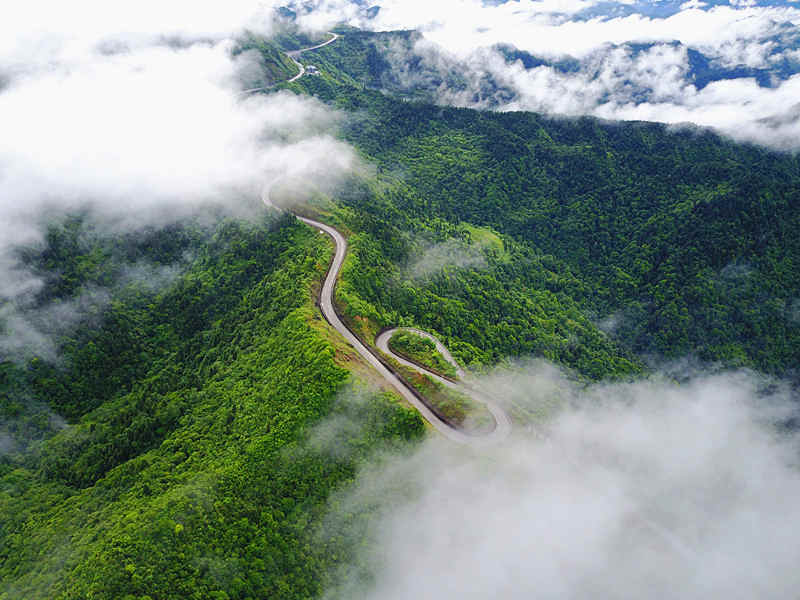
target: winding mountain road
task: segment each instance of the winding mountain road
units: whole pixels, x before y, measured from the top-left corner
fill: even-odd
[[[440,433],[449,439],[462,444],[479,445],[494,443],[507,437],[511,430],[511,422],[505,412],[498,406],[465,387],[458,388],[485,404],[496,420],[496,426],[490,433],[483,435],[470,435],[456,428],[439,418],[420,398],[416,392],[407,385],[391,370],[343,323],[335,309],[333,299],[335,285],[347,251],[347,243],[343,235],[332,226],[295,214],[296,217],[304,223],[321,231],[330,236],[335,243],[336,251],[321,291],[319,303],[321,311],[328,322],[334,327],[368,364],[374,367],[382,377]],[[413,368],[439,380],[450,386],[456,387],[456,384],[403,359],[389,352],[394,357]],[[439,348],[442,343],[423,331],[426,337],[432,337]]]
[[[375,344],[378,349],[391,357],[398,362],[408,367],[426,375],[445,386],[467,395],[485,405],[495,422],[495,429],[493,433],[498,437],[504,438],[511,433],[511,421],[506,412],[489,397],[473,386],[465,384],[464,380],[468,376],[456,361],[447,348],[440,340],[428,332],[415,328],[402,327],[390,329],[382,332],[375,340]],[[451,364],[455,367],[457,376],[460,381],[453,381],[427,369],[420,365],[393,352],[389,346],[389,341],[394,334],[402,331],[406,331],[431,340],[435,345],[438,352]]]
[[[320,295],[319,303],[322,314],[368,364],[373,366],[383,378],[441,434],[454,442],[472,446],[483,446],[497,443],[510,435],[512,427],[508,414],[499,406],[473,386],[451,381],[395,354],[387,345],[393,333],[404,330],[430,339],[444,358],[454,365],[458,378],[464,382],[467,375],[454,359],[448,349],[434,335],[416,328],[396,328],[384,331],[375,340],[376,347],[402,364],[423,373],[448,386],[467,394],[485,404],[495,420],[496,426],[490,433],[470,435],[439,418],[427,405],[416,392],[404,382],[342,322],[335,308],[333,300],[336,282],[347,252],[347,242],[343,235],[333,227],[292,212],[299,220],[331,237],[335,244],[335,254],[325,279]],[[643,526],[665,542],[678,555],[688,561],[697,563],[697,558],[688,545],[670,531],[652,519],[642,514],[635,514],[634,518]],[[331,39],[319,45],[287,53],[302,71],[289,81],[295,81],[305,74],[305,68],[297,59],[303,52],[323,47],[338,39],[339,35],[332,33]],[[267,205],[271,205],[268,194],[263,200]]]
[[[305,66],[299,61],[299,57],[305,52],[321,48],[337,40],[341,36],[332,32],[328,32],[332,37],[328,40],[320,44],[314,46],[293,51],[286,52],[286,54],[299,69],[299,72],[291,78],[284,82],[289,83],[296,81],[306,74]],[[265,92],[275,87],[276,83],[272,85],[250,88],[238,92],[237,96],[243,96],[258,92]]]
[[[435,336],[425,331],[416,328],[406,327],[395,328],[384,331],[376,338],[376,346],[382,351],[393,356],[399,362],[413,368],[418,366],[414,363],[410,362],[395,354],[390,349],[388,343],[392,336],[396,333],[404,331],[409,332],[421,337],[428,339],[434,343],[437,351],[455,368],[457,377],[462,380],[466,375],[449,351]],[[437,375],[437,379],[444,381],[450,381]]]
[[[305,52],[321,48],[333,42],[340,37],[337,33],[329,32],[332,38],[320,44],[310,47],[288,52],[286,54],[300,70],[299,73],[287,81],[289,83],[293,82],[301,78],[306,73],[305,66],[297,59]]]
[[[360,340],[342,321],[334,306],[334,291],[337,279],[346,255],[347,243],[343,235],[333,227],[312,219],[293,213],[302,222],[330,236],[335,244],[335,253],[320,294],[319,303],[322,314],[331,325],[358,353],[366,363],[374,367],[385,381],[392,387],[430,423],[433,428],[452,441],[473,446],[495,443],[507,437],[511,431],[511,422],[507,414],[497,405],[472,388],[446,379],[396,355],[388,347],[388,340],[394,330],[386,332],[375,341],[380,349],[400,362],[468,395],[485,404],[495,420],[495,427],[487,434],[468,434],[440,418],[426,403],[421,395],[402,380],[379,355]],[[331,39],[309,48],[287,52],[288,57],[300,68],[300,72],[287,81],[294,82],[306,73],[305,67],[298,60],[302,53],[326,46],[340,37],[330,31]],[[433,340],[440,353],[456,367],[459,377],[465,375],[445,346],[433,336],[421,330],[413,329],[414,332]],[[268,190],[262,199],[266,205],[271,205]],[[242,93],[255,92],[261,88],[255,88]]]

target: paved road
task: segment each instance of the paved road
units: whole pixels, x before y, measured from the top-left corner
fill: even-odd
[[[500,417],[494,430],[487,435],[469,435],[453,427],[439,418],[415,394],[411,389],[407,386],[372,353],[353,332],[348,329],[336,313],[333,306],[333,297],[335,284],[346,254],[347,242],[340,232],[333,227],[311,219],[296,215],[298,219],[330,236],[335,242],[336,251],[320,295],[320,307],[323,314],[328,321],[362,357],[365,361],[376,369],[383,378],[439,432],[450,440],[463,444],[480,445],[494,443],[506,437],[510,431],[510,423],[504,412],[500,411]]]
[[[286,83],[294,82],[304,76],[306,72],[304,65],[298,60],[302,53],[323,47],[331,43],[340,37],[337,33],[329,32],[332,37],[328,40],[320,44],[314,46],[293,51],[286,52],[286,54],[293,62],[297,66],[299,70],[298,74],[287,80]],[[270,86],[252,88],[240,91],[238,96],[264,91],[268,91],[274,87],[274,85]]]
[[[441,341],[428,332],[414,328],[403,327],[390,329],[383,332],[376,338],[375,344],[377,348],[402,364],[434,379],[444,385],[467,395],[485,405],[495,421],[496,427],[494,433],[499,437],[506,437],[511,431],[511,422],[507,413],[486,394],[482,392],[474,385],[469,385],[462,383],[467,379],[467,375]],[[407,331],[426,338],[434,342],[437,350],[443,357],[455,367],[457,376],[462,382],[454,382],[396,354],[389,347],[389,340],[396,332]]]
[[[442,420],[404,383],[341,321],[333,306],[333,298],[335,285],[346,254],[347,242],[340,232],[329,225],[295,214],[298,219],[328,235],[334,240],[336,251],[321,291],[319,304],[324,317],[335,328],[369,365],[373,366],[385,380],[439,432],[452,441],[470,445],[483,445],[493,443],[505,438],[510,433],[511,425],[506,413],[493,403],[480,397],[473,391],[466,391],[485,403],[496,420],[496,426],[490,434],[471,435],[455,428]],[[297,59],[304,52],[322,47],[335,41],[340,36],[331,32],[331,39],[319,45],[286,53],[301,68],[300,73],[288,81],[294,81],[305,75],[305,68]],[[414,330],[434,340],[441,353],[462,372],[446,348],[436,339],[425,331]],[[271,205],[268,188],[264,193],[262,199],[267,205]],[[452,382],[446,380],[433,373],[428,373],[450,386],[455,386]],[[243,93],[257,91],[262,88],[243,91]],[[417,365],[407,363],[413,368],[419,370]]]
[[[489,445],[505,439],[511,433],[511,423],[507,413],[488,398],[469,385],[460,389],[483,402],[495,419],[496,427],[491,433],[484,435],[469,435],[452,427],[437,416],[391,371],[365,346],[357,336],[346,327],[334,310],[333,299],[335,285],[346,254],[347,242],[341,233],[329,225],[295,214],[298,219],[328,235],[335,241],[336,252],[320,293],[320,308],[326,319],[371,366],[407,401],[439,432],[452,441],[473,446]],[[393,353],[388,347],[388,341],[394,332],[404,329],[432,340],[441,354],[456,367],[459,378],[464,379],[466,375],[443,344],[434,336],[425,331],[414,328],[396,328],[383,332],[376,340],[376,346],[403,364],[422,371],[419,366]],[[638,513],[634,517],[646,528],[667,543],[672,550],[686,560],[697,562],[696,557],[688,545],[671,532],[653,520]],[[303,52],[321,47],[335,41],[339,36],[332,33],[333,38],[320,45],[296,51],[297,57]],[[426,374],[449,386],[458,386],[452,382],[424,369]],[[301,72],[290,81],[296,80],[304,74],[305,70],[294,57],[290,56],[301,68]],[[268,189],[262,200],[270,206]]]
[[[295,64],[300,69],[299,73],[287,81],[290,83],[299,79],[305,74],[305,66],[298,60],[302,53],[324,47],[338,39],[339,35],[332,32],[328,33],[333,37],[325,42],[314,46],[294,51],[290,51],[286,53],[287,55]]]
[[[434,343],[438,352],[455,368],[458,379],[464,379],[466,374],[445,346],[433,335],[425,331],[416,328],[406,327],[401,328],[395,328],[382,332],[376,340],[376,346],[384,352],[393,356],[400,362],[406,364],[407,362],[393,353],[389,348],[388,343],[394,333],[405,331],[412,333],[430,340]],[[411,363],[412,368],[419,367],[415,363]],[[435,373],[430,374],[435,376]]]

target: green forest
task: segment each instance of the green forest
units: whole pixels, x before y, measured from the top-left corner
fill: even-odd
[[[438,352],[433,341],[409,331],[400,331],[391,336],[389,343],[389,347],[393,352],[448,378],[455,379],[457,375],[455,367]]]
[[[224,220],[210,232],[186,226],[157,232],[128,248],[125,240],[92,237],[78,219],[50,228],[46,250],[30,258],[40,264],[65,267],[49,281],[45,294],[57,297],[68,295],[90,280],[109,278],[134,255],[167,261],[181,248],[194,247],[198,257],[166,290],[154,294],[134,284],[119,289],[97,328],[86,327],[62,341],[65,367],[34,359],[24,365],[4,363],[0,372],[0,407],[7,434],[28,446],[2,456],[0,471],[0,598],[305,598],[319,595],[337,566],[347,561],[357,542],[343,535],[319,541],[328,496],[352,479],[358,464],[380,448],[400,446],[420,437],[424,429],[419,415],[374,391],[355,403],[354,382],[334,356],[335,348],[314,309],[312,288],[326,271],[331,245],[292,217],[267,217],[257,223]],[[322,417],[343,417],[355,423],[332,449],[309,443]],[[62,415],[71,425],[54,425],[53,414]]]
[[[347,191],[340,201],[357,212],[359,231],[368,231],[383,255],[399,266],[408,258],[398,238],[407,231],[430,230],[441,236],[468,237],[464,229],[477,225],[500,233],[505,247],[505,257],[490,257],[488,270],[436,278],[428,285],[452,298],[453,279],[484,279],[480,285],[509,285],[502,295],[534,294],[539,310],[558,302],[561,315],[576,309],[571,321],[586,323],[584,337],[603,325],[608,341],[619,346],[626,357],[635,356],[658,362],[691,355],[708,365],[751,367],[772,374],[795,377],[800,355],[800,237],[800,163],[795,156],[728,141],[709,131],[695,128],[673,129],[654,123],[610,123],[591,118],[562,119],[521,112],[493,113],[408,101],[385,92],[387,86],[367,75],[377,68],[388,35],[407,41],[409,32],[378,34],[357,32],[307,55],[327,71],[324,77],[303,79],[295,85],[351,114],[341,134],[377,166],[379,185],[368,192]],[[525,303],[519,297],[494,315],[508,334],[503,342],[480,325],[489,342],[474,346],[504,355],[537,354],[573,367],[595,378],[609,373],[555,347],[555,340],[537,345],[511,329],[520,318],[510,315]],[[406,297],[385,298],[387,285],[362,285],[361,292],[390,311],[405,310]],[[443,324],[423,317],[416,309],[412,319],[443,334]],[[526,322],[524,332],[538,331]],[[461,336],[471,344],[477,337]],[[609,371],[628,371],[624,365]]]
[[[334,249],[330,241],[291,216],[266,212],[252,220],[215,216],[116,237],[96,230],[86,214],[52,218],[42,247],[20,249],[21,260],[44,281],[36,306],[77,299],[89,289],[106,289],[108,299],[56,340],[58,359],[42,355],[0,356],[0,599],[198,599],[314,598],[335,587],[340,569],[353,569],[368,514],[353,514],[348,531],[325,530],[330,498],[351,484],[358,469],[384,451],[409,449],[426,436],[422,418],[379,386],[324,320],[314,302]],[[298,70],[283,53],[317,41],[288,30],[269,40],[247,35],[232,52],[257,52],[263,75],[246,83],[315,96],[343,113],[339,133],[375,171],[347,179],[318,214],[348,236],[349,249],[335,298],[345,320],[368,344],[385,327],[415,326],[437,335],[464,366],[476,373],[529,357],[551,361],[579,382],[631,379],[687,356],[710,368],[746,367],[797,381],[800,349],[800,168],[798,158],[728,141],[702,129],[669,129],[657,124],[550,118],[532,113],[496,113],[444,107],[424,101],[436,82],[421,80],[418,90],[397,89],[384,53],[390,39],[412,44],[414,32],[373,34],[340,28],[341,40],[302,56],[322,73],[281,85]],[[422,340],[398,336],[393,347],[449,376],[452,368]],[[157,288],[126,274],[143,262],[172,274]],[[318,426],[329,421],[350,423],[331,442],[319,443]],[[442,395],[457,420],[465,418],[467,398]]]

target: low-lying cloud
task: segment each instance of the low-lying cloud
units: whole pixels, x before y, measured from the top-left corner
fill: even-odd
[[[698,377],[682,385],[660,379],[579,389],[551,370],[531,367],[512,375],[497,373],[489,383],[493,392],[517,404],[527,402],[529,413],[541,415],[535,433],[520,432],[505,445],[473,451],[432,438],[411,456],[389,457],[362,472],[354,489],[334,499],[331,530],[344,518],[379,507],[360,564],[365,571],[353,578],[351,568],[333,597],[394,598],[710,598],[791,598],[800,583],[797,565],[800,560],[800,473],[798,469],[799,434],[784,427],[796,406],[781,387],[765,393],[764,382],[748,373]]]
[[[423,241],[417,243],[420,245],[419,252],[415,254],[403,274],[413,280],[423,280],[440,273],[446,269],[478,269],[485,268],[488,264],[482,248],[476,245],[470,245],[458,239],[449,239],[442,242],[430,244]]]
[[[240,75],[250,67],[248,55],[233,56],[234,40],[247,29],[266,35],[271,31],[274,4],[243,0],[214,7],[181,1],[168,6],[150,1],[111,7],[107,3],[87,0],[65,6],[56,2],[33,2],[12,11],[0,26],[0,131],[0,187],[0,296],[7,323],[20,323],[15,311],[24,309],[43,282],[19,264],[17,248],[41,246],[48,215],[58,216],[76,210],[84,211],[106,231],[125,231],[177,221],[211,204],[238,215],[274,181],[287,175],[303,175],[323,187],[348,171],[356,159],[350,148],[333,137],[339,117],[317,100],[288,93],[242,95]],[[24,337],[0,343],[1,353],[20,344]],[[39,335],[31,329],[31,342]]]
[[[800,113],[797,100],[800,83],[800,7],[780,2],[736,3],[689,2],[680,6],[664,3],[661,11],[646,3],[600,2],[592,0],[485,2],[478,0],[448,0],[431,4],[415,0],[386,0],[377,13],[356,2],[328,0],[314,3],[315,10],[306,17],[319,24],[326,14],[330,23],[341,20],[373,30],[417,29],[426,35],[411,52],[402,47],[387,56],[401,82],[410,87],[444,81],[434,92],[434,99],[445,104],[497,110],[526,110],[568,116],[588,115],[617,120],[645,120],[676,124],[688,123],[710,127],[734,139],[792,151],[800,147]],[[499,51],[498,45],[512,46],[533,58],[533,65]],[[414,74],[406,71],[412,62],[422,66]],[[463,85],[452,86],[453,73],[463,80]]]

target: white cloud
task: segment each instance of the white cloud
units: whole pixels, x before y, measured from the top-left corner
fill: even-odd
[[[305,174],[322,183],[348,170],[356,159],[350,148],[332,137],[338,116],[316,100],[287,93],[240,97],[238,81],[243,59],[232,58],[233,39],[246,27],[268,32],[272,16],[270,3],[240,1],[213,6],[184,1],[166,4],[150,1],[113,5],[95,0],[72,3],[32,2],[19,7],[0,23],[0,68],[5,84],[0,90],[0,181],[0,297],[13,298],[30,292],[38,285],[35,277],[19,268],[13,249],[22,244],[35,244],[41,239],[43,214],[88,207],[95,218],[119,228],[162,223],[179,218],[212,201],[235,211],[242,195],[257,199],[264,186],[287,174]]]
[[[753,78],[719,79],[699,89],[693,79],[687,46],[676,43],[659,43],[644,47],[605,45],[582,60],[579,69],[566,71],[546,65],[528,69],[519,61],[509,63],[499,51],[489,48],[477,48],[462,58],[424,38],[412,50],[429,70],[410,72],[401,65],[408,64],[408,51],[397,47],[391,48],[388,57],[401,84],[411,86],[417,83],[434,80],[433,73],[457,73],[467,84],[463,89],[442,84],[437,91],[439,101],[446,104],[503,110],[524,110],[572,116],[592,115],[607,119],[658,121],[671,124],[690,123],[713,128],[737,140],[754,142],[784,150],[796,150],[799,144],[800,121],[797,109],[799,74],[780,80],[773,78],[772,87],[761,87]],[[759,55],[763,47],[757,44],[750,46],[753,56]],[[750,62],[765,62],[763,57]]]
[[[428,441],[415,455],[389,458],[361,473],[355,490],[334,499],[334,515],[352,515],[376,505],[380,509],[362,560],[373,577],[348,578],[338,597],[393,598],[706,598],[710,597],[781,598],[791,596],[800,584],[800,546],[795,538],[800,522],[800,474],[797,469],[798,434],[778,433],[774,424],[786,416],[786,395],[760,396],[757,382],[743,373],[695,380],[684,386],[656,381],[564,391],[573,402],[544,427],[542,436],[518,437],[505,446],[477,452],[455,448],[439,440]],[[536,396],[541,374],[530,372],[513,383],[517,396]],[[548,389],[553,379],[544,377]]]
[[[90,314],[96,314],[110,302],[110,296],[106,290],[91,288],[83,290],[75,299],[56,301],[42,307],[30,308],[23,310],[11,303],[0,306],[0,320],[3,324],[3,334],[0,338],[0,357],[25,358],[34,355],[52,362],[58,361],[58,351],[55,338],[68,333]]]
[[[422,247],[414,255],[403,275],[415,280],[423,280],[440,273],[447,269],[457,268],[462,269],[479,269],[487,267],[487,260],[481,248],[476,245],[469,245],[459,239],[449,239],[442,242],[433,244],[427,243],[421,240],[417,240],[417,245]]]
[[[680,7],[681,10],[694,9],[700,9],[707,8],[708,4],[700,0],[690,0],[683,3]]]
[[[749,2],[708,8],[703,2],[689,2],[669,16],[655,18],[636,12],[622,16],[577,17],[579,12],[603,6],[599,2],[578,0],[544,1],[523,0],[490,5],[478,0],[445,0],[433,3],[416,0],[386,0],[374,19],[367,19],[362,8],[344,0],[328,0],[315,4],[317,22],[345,21],[374,30],[419,29],[427,36],[415,49],[429,69],[442,72],[455,69],[469,82],[466,90],[440,89],[440,102],[483,108],[518,109],[569,115],[589,114],[612,119],[642,119],[672,123],[687,122],[712,127],[737,139],[790,150],[798,148],[795,80],[782,81],[772,75],[772,88],[761,88],[751,78],[717,82],[699,91],[691,80],[688,47],[704,53],[715,68],[772,69],[786,60],[798,62],[796,44],[800,10],[791,5],[756,6]],[[582,60],[582,70],[568,73],[546,67],[526,71],[520,63],[508,65],[491,47],[502,42],[541,57],[553,59],[568,55]],[[421,83],[420,73],[408,73],[406,56],[396,52],[389,56],[401,84]],[[482,97],[488,75],[507,89],[495,97]],[[626,44],[655,44],[646,52],[632,52]]]
[[[574,20],[572,15],[599,2],[539,2],[524,0],[496,5],[485,5],[479,0],[448,0],[432,3],[421,0],[390,0],[382,3],[376,20],[351,19],[354,24],[379,30],[396,29],[420,29],[429,38],[449,51],[465,56],[477,47],[506,43],[541,56],[571,55],[582,58],[597,48],[610,43],[677,41],[700,48],[712,49],[741,40],[757,39],[780,31],[780,23],[800,24],[800,11],[792,7],[761,7],[739,8],[720,6],[705,10],[691,6],[665,18],[650,18],[637,13],[617,18],[598,17],[587,20]],[[331,21],[335,20],[334,14],[347,19],[348,11],[336,12],[331,10]]]

